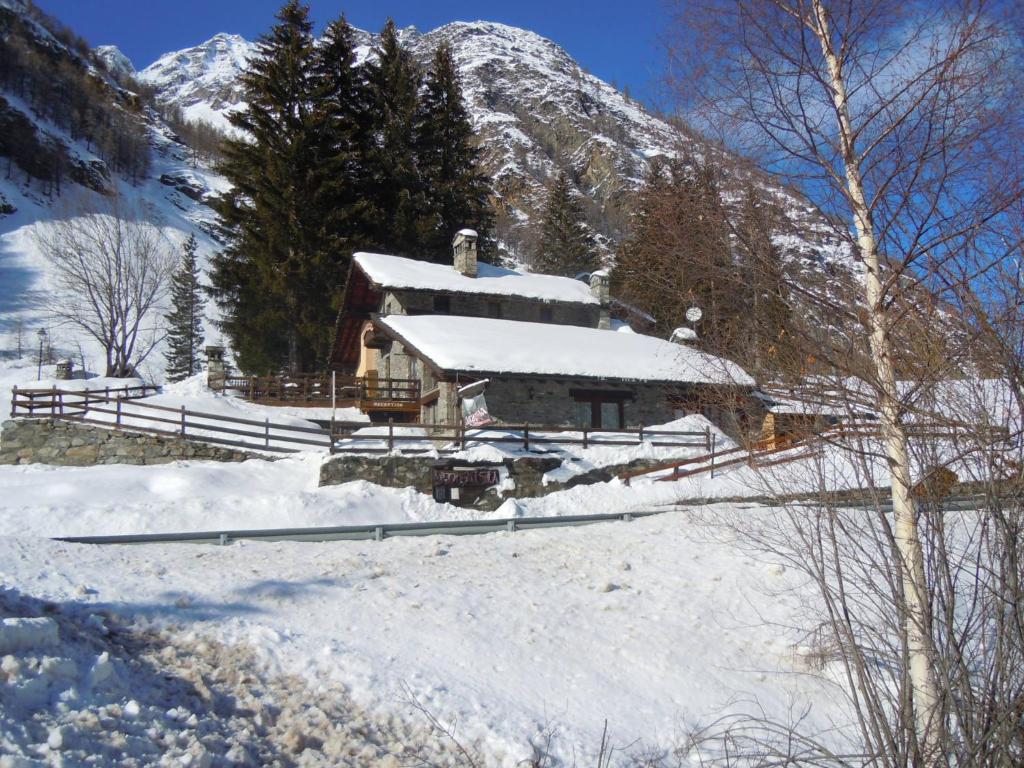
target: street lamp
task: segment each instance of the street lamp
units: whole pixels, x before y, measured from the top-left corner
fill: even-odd
[[[46,335],[46,331],[43,327],[38,330],[39,344],[38,362],[37,373],[37,381],[41,379],[41,372],[43,357],[43,352]]]

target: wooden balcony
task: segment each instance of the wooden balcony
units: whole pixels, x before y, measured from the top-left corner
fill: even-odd
[[[288,376],[230,376],[225,379],[224,390],[237,392],[243,398],[256,403],[267,405],[302,407],[330,407],[333,401],[339,407],[357,407],[365,413],[398,414],[418,416],[421,385],[419,379],[388,379],[376,377],[335,376],[333,393],[330,374],[300,374]]]

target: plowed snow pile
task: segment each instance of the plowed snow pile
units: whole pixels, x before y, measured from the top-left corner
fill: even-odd
[[[251,646],[227,645],[180,631],[118,628],[110,616],[86,611],[63,611],[58,605],[20,598],[10,591],[0,597],[0,768],[41,765],[160,766],[391,766],[452,763],[457,746],[411,707],[398,705],[392,716],[373,716],[354,705],[343,688],[325,681],[315,685],[294,676],[268,675]]]

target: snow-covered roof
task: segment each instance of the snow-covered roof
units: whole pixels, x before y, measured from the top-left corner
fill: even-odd
[[[520,272],[483,263],[477,265],[477,277],[466,277],[450,265],[425,262],[397,256],[361,252],[354,255],[355,263],[373,283],[384,288],[437,291],[523,297],[546,301],[585,304],[599,304],[586,284],[571,278]]]
[[[752,386],[754,380],[733,362],[649,336],[573,326],[457,316],[415,315],[390,315],[377,319],[377,323],[444,371],[542,375],[679,383],[714,383]]]
[[[820,396],[816,399],[804,397],[786,397],[774,392],[769,394],[759,391],[755,391],[754,396],[762,401],[767,411],[776,415],[836,417],[866,416],[871,415],[860,409],[855,409],[850,405],[844,406],[840,401],[831,401]]]

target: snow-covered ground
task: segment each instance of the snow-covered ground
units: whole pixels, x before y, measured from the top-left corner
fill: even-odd
[[[250,460],[242,463],[186,462],[141,467],[118,465],[73,468],[38,465],[0,467],[0,485],[3,489],[3,512],[0,516],[0,535],[60,536],[322,526],[458,519],[473,515],[407,489],[385,489],[360,481],[343,486],[317,487],[321,455],[304,454],[275,461]]]
[[[706,525],[717,514],[775,525],[781,518],[755,503],[677,508],[681,500],[815,492],[824,476],[835,489],[887,484],[884,464],[862,462],[857,454],[833,450],[761,471],[741,464],[669,483],[646,478],[575,487],[543,498],[510,501],[491,514],[458,509],[407,489],[386,489],[363,482],[317,488],[322,452],[238,463],[182,462],[158,466],[0,467],[0,618],[50,618],[54,624],[7,622],[0,629],[0,753],[70,765],[118,754],[149,764],[220,765],[228,759],[320,765],[468,764],[462,749],[479,756],[478,765],[515,766],[534,756],[534,744],[552,756],[543,766],[593,765],[606,720],[619,765],[652,745],[669,749],[684,742],[688,730],[732,713],[753,710],[781,720],[807,711],[802,728],[835,734],[847,721],[841,684],[806,640],[812,591],[796,573]],[[624,523],[473,536],[314,544],[238,542],[225,547],[197,545],[87,546],[51,541],[57,535],[275,527],[622,511],[665,508],[665,514]],[[169,386],[151,401],[237,415],[261,414],[272,410],[206,391],[200,378]],[[664,458],[648,445],[572,449],[573,462],[553,479],[639,457]],[[465,458],[503,458],[520,452],[488,445],[468,448]],[[707,423],[691,416],[666,426],[690,431]]]
[[[52,602],[58,615],[109,615],[117,624],[171,628],[169,643],[188,644],[200,637],[245,650],[256,660],[248,673],[270,681],[290,674],[319,696],[326,710],[342,690],[370,718],[390,716],[426,727],[424,716],[411,701],[452,729],[462,745],[482,750],[486,765],[516,766],[552,733],[551,750],[567,765],[592,763],[606,719],[615,746],[637,752],[642,745],[680,743],[686,729],[756,702],[769,713],[783,718],[792,707],[811,706],[810,725],[824,727],[829,717],[840,715],[834,689],[807,675],[794,625],[800,587],[779,563],[755,561],[725,541],[710,541],[686,511],[628,523],[464,538],[395,539],[378,542],[235,544],[227,547],[177,546],[90,547],[21,536],[0,537],[0,559],[6,591]],[[37,720],[63,722],[62,742],[73,746],[88,726],[60,715],[95,702],[152,715],[152,707],[170,708],[153,688],[150,670],[123,667],[121,685],[112,695],[84,686],[78,700],[62,705],[61,686],[50,686],[33,708]],[[47,731],[11,730],[7,750],[45,753]],[[18,710],[27,673],[7,673],[3,699],[8,713]],[[61,647],[33,654],[82,658],[66,641]],[[75,674],[86,675],[100,663],[95,650]],[[130,728],[108,713],[111,729]],[[145,685],[131,686],[133,676],[150,676]],[[4,665],[22,664],[23,653]]]

